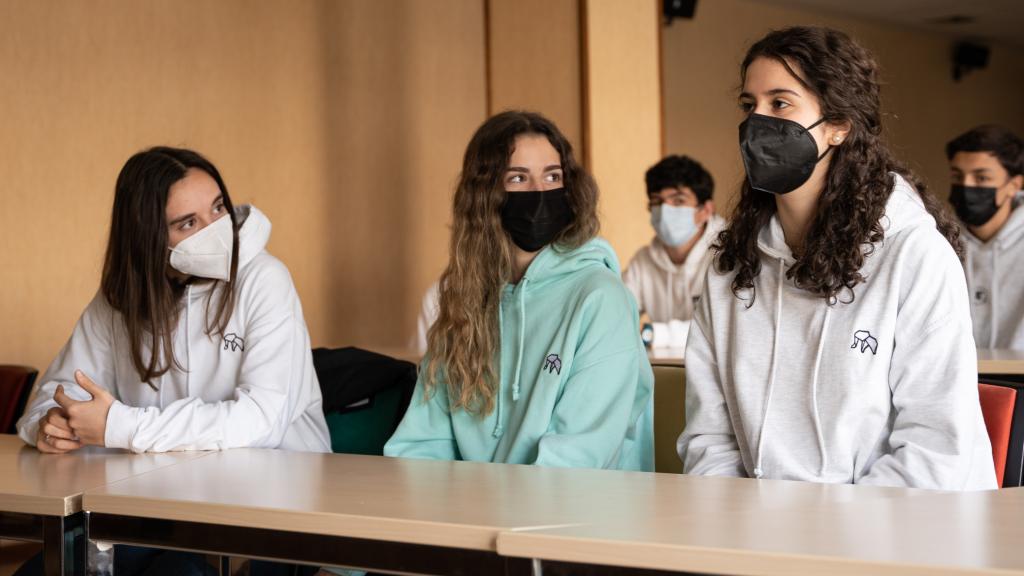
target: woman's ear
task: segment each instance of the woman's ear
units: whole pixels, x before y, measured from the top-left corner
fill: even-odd
[[[841,145],[843,141],[845,141],[851,130],[852,126],[849,121],[845,121],[838,124],[827,123],[826,128],[826,132],[827,144],[831,146],[836,146]]]

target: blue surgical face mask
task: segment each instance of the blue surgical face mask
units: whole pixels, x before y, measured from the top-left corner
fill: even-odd
[[[681,246],[693,238],[697,231],[697,226],[695,220],[696,208],[689,206],[676,206],[661,204],[651,208],[651,223],[659,239],[665,244],[671,247]]]

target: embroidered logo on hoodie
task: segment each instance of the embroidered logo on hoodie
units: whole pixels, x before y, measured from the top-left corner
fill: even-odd
[[[244,351],[244,339],[233,333],[228,333],[223,338],[223,350],[230,350],[233,352]]]
[[[850,348],[856,348],[859,344],[861,353],[863,353],[868,349],[870,349],[873,355],[877,355],[878,341],[871,335],[869,331],[863,330],[859,330],[854,333],[854,341]]]
[[[545,358],[542,370],[547,370],[549,374],[551,373],[560,374],[562,365],[560,357],[556,354],[550,354]]]

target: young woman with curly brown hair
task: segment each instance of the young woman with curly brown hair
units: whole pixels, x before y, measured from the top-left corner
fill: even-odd
[[[636,303],[620,279],[616,255],[605,241],[597,239],[597,188],[589,174],[575,161],[570,144],[553,123],[535,113],[505,112],[488,119],[470,140],[455,195],[449,264],[439,283],[439,316],[428,332],[428,349],[411,406],[384,452],[389,456],[635,470],[653,470],[652,373],[640,336]]]
[[[893,158],[882,137],[878,67],[871,55],[846,35],[830,29],[798,27],[772,32],[751,47],[742,65],[740,147],[747,174],[731,224],[720,236],[715,266],[710,270],[689,338],[687,353],[687,426],[677,443],[685,473],[904,486],[953,490],[996,488],[991,449],[978,402],[976,358],[957,226],[913,174]]]

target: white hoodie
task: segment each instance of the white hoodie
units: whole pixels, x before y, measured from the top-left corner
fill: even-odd
[[[866,259],[861,273],[868,279],[855,287],[854,303],[829,306],[824,299],[796,287],[784,274],[794,261],[776,216],[759,234],[762,268],[755,280],[755,300],[737,298],[730,289],[734,274],[709,269],[704,296],[698,306],[686,351],[686,427],[677,445],[686,473],[959,490],[996,488],[991,448],[979,404],[976,353],[971,331],[965,277],[953,249],[936,229],[917,192],[899,176],[881,222],[885,236]]]
[[[646,312],[652,322],[667,323],[673,320],[689,320],[693,317],[694,304],[701,295],[705,275],[713,256],[711,249],[726,221],[718,215],[712,215],[701,237],[692,248],[685,261],[678,265],[671,261],[663,243],[656,236],[650,244],[640,249],[633,257],[623,275],[623,281],[637,300],[641,313]]]
[[[107,415],[105,446],[141,452],[224,449],[238,447],[278,448],[301,451],[330,452],[330,442],[301,305],[287,268],[264,249],[272,230],[269,220],[255,207],[243,206],[236,208],[237,220],[242,223],[239,233],[239,257],[235,306],[224,336],[206,334],[206,304],[214,283],[204,282],[189,286],[181,304],[184,309],[173,337],[173,352],[182,369],[174,367],[153,382],[156,389],[141,381],[132,362],[126,328],[119,313],[113,310],[101,294],[97,294],[82,314],[71,337],[36,386],[25,415],[17,422],[20,437],[35,446],[39,419],[56,404],[52,397],[58,385],[63,385],[69,396],[83,401],[91,397],[74,382],[74,370],[79,369],[116,398]],[[143,348],[143,358],[150,356],[148,347]]]
[[[984,243],[964,228],[962,235],[966,246],[965,267],[969,292],[975,340],[979,348],[992,348],[1024,350],[1024,209],[1017,209],[1024,201],[1024,195],[1019,194],[1014,200],[1014,208],[1008,220],[992,239]]]

